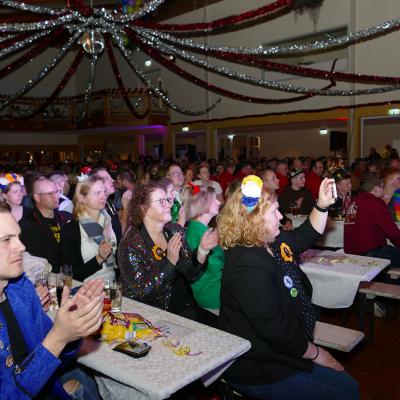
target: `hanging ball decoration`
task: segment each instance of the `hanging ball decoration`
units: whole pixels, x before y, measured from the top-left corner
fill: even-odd
[[[85,32],[84,32],[80,39],[80,43],[82,46],[83,50],[87,53],[91,55],[98,55],[104,50],[105,44],[103,36],[101,33],[94,30],[89,30]]]

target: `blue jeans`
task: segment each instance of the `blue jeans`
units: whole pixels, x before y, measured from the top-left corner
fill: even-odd
[[[82,370],[78,368],[73,368],[64,373],[60,376],[60,380],[62,384],[70,380],[75,380],[79,382],[79,385],[75,392],[69,395],[72,399],[91,400],[100,400],[101,398],[99,394],[97,386],[94,379],[89,375]]]
[[[274,384],[260,385],[243,385],[230,383],[232,387],[240,393],[256,398],[266,400],[359,400],[360,396],[357,382],[351,376],[345,372],[339,372],[329,368],[315,365],[311,373],[304,372],[300,372]]]

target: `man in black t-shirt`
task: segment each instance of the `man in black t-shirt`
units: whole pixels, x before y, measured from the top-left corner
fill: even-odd
[[[57,211],[59,203],[59,191],[55,183],[48,179],[42,179],[35,182],[33,189],[33,198],[35,207],[30,215],[20,221],[21,233],[21,240],[29,253],[35,256],[46,258],[53,268],[53,272],[58,272],[61,264],[60,237],[61,227],[71,219],[71,213]]]

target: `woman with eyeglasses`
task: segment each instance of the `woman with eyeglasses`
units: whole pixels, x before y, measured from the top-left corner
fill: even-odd
[[[172,202],[167,193],[165,185],[162,181],[157,182],[153,181],[146,184],[137,185],[130,206],[130,225],[118,248],[118,263],[123,283],[123,294],[128,297],[167,311],[195,320],[201,320],[201,312],[196,305],[190,289],[189,282],[196,280],[203,272],[203,263],[207,260],[203,253],[191,252],[186,242],[184,229],[178,224],[171,223],[171,210]],[[205,235],[201,243],[202,249],[207,250],[215,247],[214,238],[209,235]]]

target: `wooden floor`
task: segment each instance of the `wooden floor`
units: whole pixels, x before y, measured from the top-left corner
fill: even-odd
[[[335,357],[342,362],[346,370],[359,382],[361,397],[364,400],[400,400],[400,314],[398,304],[395,303],[394,315],[388,318],[375,318],[375,334],[373,340],[367,340],[360,344],[350,353],[343,353],[335,352]],[[340,324],[340,313],[331,311],[324,311],[321,316],[321,321]],[[348,327],[358,330],[358,323],[354,312],[350,312],[348,320]]]
[[[389,318],[375,318],[375,334],[373,340],[365,340],[349,353],[335,351],[331,352],[344,365],[346,370],[354,377],[359,384],[362,400],[400,400],[400,303],[395,305],[394,315]],[[214,384],[206,390],[201,383],[195,382],[173,396],[173,400],[221,400],[222,398],[218,385]],[[320,321],[341,325],[341,315],[340,311],[324,310],[320,317]],[[348,313],[347,326],[353,329],[359,329],[355,313],[351,309]],[[250,400],[243,397],[237,397],[236,400]]]

